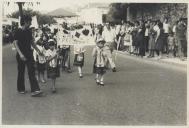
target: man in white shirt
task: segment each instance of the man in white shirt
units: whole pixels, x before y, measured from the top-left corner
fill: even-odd
[[[114,48],[114,44],[116,39],[116,35],[115,31],[111,29],[109,24],[107,24],[104,31],[102,33],[102,38],[106,41],[105,46],[105,48],[104,48],[106,52],[108,61],[109,62],[113,72],[116,72],[116,67],[114,61],[113,63],[112,54]]]
[[[163,24],[164,34],[165,39],[164,44],[164,49],[167,51],[165,51],[167,54],[168,50],[168,37],[169,33],[170,25],[168,22],[168,20],[166,17]]]

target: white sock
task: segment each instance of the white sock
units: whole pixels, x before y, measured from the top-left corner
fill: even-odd
[[[82,74],[81,67],[78,67],[79,76],[80,75]]]
[[[100,81],[103,82],[104,80],[104,78],[102,74]]]

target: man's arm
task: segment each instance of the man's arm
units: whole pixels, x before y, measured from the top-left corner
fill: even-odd
[[[23,61],[26,61],[26,58],[23,54],[19,48],[17,42],[18,44],[18,40],[14,40],[13,43],[20,57]]]

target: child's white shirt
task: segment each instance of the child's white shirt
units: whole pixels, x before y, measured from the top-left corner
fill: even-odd
[[[47,50],[45,55],[48,57],[53,57],[57,55],[57,50],[55,48],[53,51],[49,49]],[[53,68],[57,67],[57,57],[56,57],[50,61],[49,64],[50,67],[55,67]]]
[[[96,56],[96,66],[99,67],[104,67],[105,65],[105,56],[106,56],[105,52],[103,48],[100,49],[100,48],[96,46],[93,50],[92,56],[93,55],[95,58]]]

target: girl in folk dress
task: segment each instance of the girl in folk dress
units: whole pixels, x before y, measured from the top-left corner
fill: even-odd
[[[106,64],[105,60],[106,61],[105,57],[106,55],[103,49],[104,47],[105,41],[103,39],[99,39],[97,43],[97,46],[93,49],[93,53],[92,54],[96,61],[95,60],[96,64],[95,62],[95,68],[94,68],[96,71],[95,70],[96,74],[96,81],[97,85],[101,85],[104,86],[104,75],[106,71],[105,68],[105,62]]]
[[[39,81],[40,79],[42,83],[43,83],[47,82],[45,80],[44,74],[46,67],[46,60],[44,56],[40,56],[34,49],[34,54],[37,65],[38,77],[37,77]],[[45,50],[42,39],[39,39],[36,44],[38,45],[36,45],[41,52],[42,53],[45,55],[46,50]]]
[[[74,65],[77,66],[79,75],[80,79],[81,78],[83,77],[82,68],[84,65],[84,54],[85,50],[83,46],[81,45],[74,45],[74,52],[75,56],[74,61]]]
[[[96,30],[95,39],[95,43],[97,44],[99,39],[102,39],[103,26],[102,25],[98,25]],[[96,62],[96,58],[94,59],[93,68],[93,73],[96,73],[96,65],[95,67]]]
[[[46,58],[48,63],[47,72],[47,77],[51,79],[52,79],[52,92],[54,93],[56,92],[55,83],[57,77],[60,77],[60,73],[58,63],[58,55],[57,51],[55,47],[55,41],[52,39],[51,38],[48,42],[49,48],[46,52]]]
[[[84,52],[87,50],[85,50],[83,45],[77,44],[78,45],[74,45],[74,52],[75,56],[74,61],[74,65],[77,66],[80,79],[81,78],[83,78],[82,68],[84,65]],[[76,31],[74,38],[75,41],[78,42],[83,42],[84,40],[81,34],[82,33],[79,33]]]
[[[87,29],[83,29],[81,33],[79,33],[76,31],[74,39],[76,42],[80,42],[81,44],[80,44],[74,45],[74,55],[75,53],[74,65],[78,67],[79,77],[81,78],[83,77],[82,68],[84,64],[84,52],[86,51],[83,44],[82,46],[82,43],[85,43],[86,41],[87,38],[88,40],[89,30]]]

